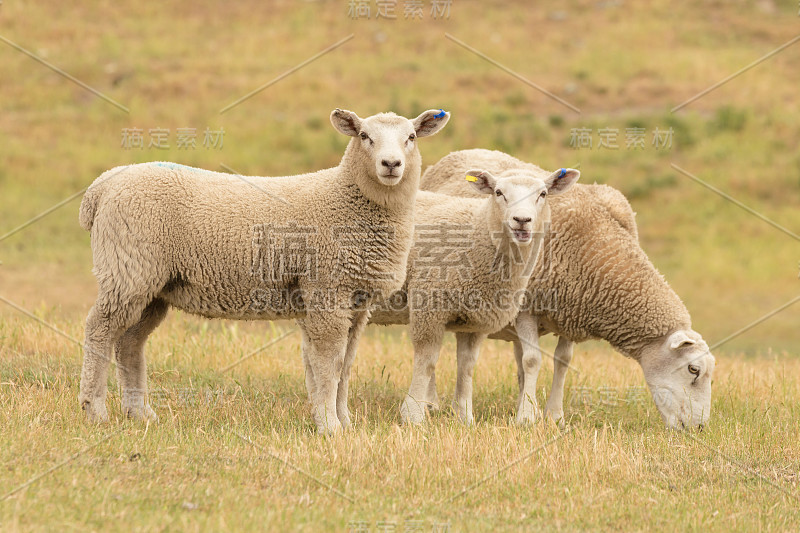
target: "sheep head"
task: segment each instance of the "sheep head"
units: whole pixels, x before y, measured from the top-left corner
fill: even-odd
[[[513,241],[522,244],[530,243],[546,205],[547,194],[559,194],[568,190],[579,178],[580,172],[573,169],[560,169],[544,179],[516,171],[509,171],[496,178],[490,171],[476,169],[467,172],[467,179],[477,191],[494,197],[493,208],[496,218],[504,230],[510,234]]]
[[[335,129],[345,135],[355,137],[350,146],[360,153],[362,160],[366,159],[372,162],[371,168],[367,170],[371,178],[385,186],[392,187],[400,183],[404,177],[407,164],[410,159],[419,166],[420,156],[417,147],[417,138],[433,135],[443,128],[449,120],[450,114],[441,110],[427,110],[413,120],[391,113],[382,113],[362,119],[353,112],[336,108],[331,114],[331,121]]]
[[[667,426],[674,429],[680,429],[686,427],[701,427],[709,420],[711,404],[711,387],[712,375],[715,365],[715,359],[701,335],[690,329],[682,329],[665,336],[645,347],[639,360],[643,370],[645,378],[654,400]]]

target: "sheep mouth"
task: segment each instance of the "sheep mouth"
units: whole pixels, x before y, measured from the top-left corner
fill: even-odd
[[[519,242],[526,243],[530,241],[532,237],[532,232],[527,230],[519,229],[512,229],[515,240]]]
[[[378,174],[378,178],[381,183],[385,185],[391,185],[391,186],[395,185],[399,182],[403,175],[398,175],[391,173],[388,174]]]

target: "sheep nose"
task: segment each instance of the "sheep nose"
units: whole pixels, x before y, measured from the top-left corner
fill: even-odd
[[[527,223],[530,223],[532,219],[529,217],[522,217],[514,216],[513,218],[518,224],[523,225]]]
[[[383,159],[381,163],[384,167],[386,167],[390,170],[392,170],[397,167],[401,166],[401,161],[399,160],[387,160]]]

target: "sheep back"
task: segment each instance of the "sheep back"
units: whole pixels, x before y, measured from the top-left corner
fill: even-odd
[[[168,163],[148,163],[121,167],[101,175],[89,189],[81,205],[80,224],[91,229],[95,270],[102,292],[140,295],[143,299],[159,295],[172,306],[208,317],[267,319],[302,317],[309,307],[348,308],[358,304],[350,299],[368,299],[376,292],[390,293],[401,286],[411,240],[413,211],[402,215],[369,201],[339,167],[288,177],[243,177]]]
[[[545,240],[542,259],[538,262],[528,287],[529,298],[524,307],[539,318],[541,333],[552,332],[577,342],[595,338],[606,339],[620,352],[636,358],[644,345],[679,328],[691,328],[691,319],[683,303],[639,246],[634,212],[624,195],[610,186],[577,184],[567,193],[549,198],[551,213],[551,233]],[[519,168],[532,173],[545,172],[538,167],[497,151],[475,149],[451,153],[425,171],[421,179],[421,189],[472,197],[470,190],[459,186],[459,182],[470,168],[484,168],[492,172],[505,172]],[[517,339],[512,326],[489,337],[508,340]]]

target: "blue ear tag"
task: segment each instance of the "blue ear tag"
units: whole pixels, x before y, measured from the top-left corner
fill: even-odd
[[[566,174],[566,170],[563,168],[561,168],[560,171],[559,178],[563,178]]]
[[[442,110],[444,109],[440,109],[440,113],[437,114],[432,117],[438,119],[443,117],[447,114]]]

